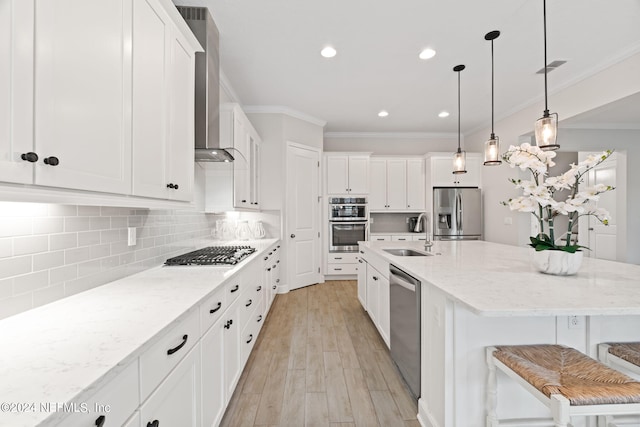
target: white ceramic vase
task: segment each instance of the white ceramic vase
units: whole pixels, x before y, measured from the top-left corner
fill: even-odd
[[[581,265],[583,258],[583,251],[578,251],[574,253],[558,250],[550,250],[536,251],[535,249],[531,249],[532,253],[531,257],[532,263],[537,270],[545,274],[558,275],[572,275],[577,273]]]

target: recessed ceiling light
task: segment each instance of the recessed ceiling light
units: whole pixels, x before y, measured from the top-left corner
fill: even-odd
[[[378,114],[379,117],[386,117],[390,114],[385,110],[381,110]]]
[[[321,55],[326,58],[330,58],[334,57],[337,53],[336,49],[330,46],[327,46],[321,50]]]
[[[424,60],[432,58],[436,55],[436,51],[430,48],[425,48],[427,49],[422,50],[419,55],[419,58]]]
[[[447,117],[449,116],[449,112],[445,111],[443,111],[438,114],[438,117],[443,118]]]

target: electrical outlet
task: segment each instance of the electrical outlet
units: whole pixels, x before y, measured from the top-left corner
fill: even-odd
[[[571,329],[580,329],[582,326],[582,321],[581,317],[577,316],[569,316],[568,319],[568,328]]]
[[[136,244],[136,228],[134,227],[128,227],[128,246],[135,246]]]

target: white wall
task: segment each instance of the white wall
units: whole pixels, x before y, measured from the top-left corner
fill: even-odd
[[[574,116],[633,94],[640,92],[640,52],[618,63],[569,87],[560,90],[549,95],[549,104],[551,111],[559,113],[561,120]],[[484,205],[485,213],[485,239],[491,241],[516,245],[527,244],[530,226],[530,215],[510,212],[498,202],[520,195],[506,179],[517,176],[517,171],[504,165],[497,167],[484,167],[482,179],[485,197]],[[542,97],[538,102],[496,122],[495,127],[496,134],[501,138],[502,152],[510,145],[517,145],[521,140],[521,135],[529,134],[533,130],[534,122],[542,115],[543,103]],[[490,122],[487,127],[465,136],[465,146],[468,151],[482,151],[483,145],[490,133]],[[563,151],[585,151],[579,141],[570,142],[569,132],[561,129],[559,135],[559,142]],[[628,262],[640,263],[640,234],[636,234],[639,238],[629,240]],[[616,148],[610,138],[599,140],[599,148]],[[629,211],[637,206],[639,193],[628,194],[628,200],[634,200],[629,206]],[[630,152],[628,159],[630,165],[640,163],[640,157]],[[513,217],[513,225],[504,224],[504,217]],[[632,184],[634,177],[630,172],[628,181]],[[638,215],[629,215],[630,221]],[[631,237],[634,230],[628,229]],[[626,149],[633,151],[627,144]]]
[[[376,155],[423,155],[429,152],[449,152],[453,153],[457,147],[457,135],[448,137],[447,136],[430,138],[425,137],[415,138],[411,138],[390,135],[386,137],[379,134],[379,136],[341,137],[336,137],[326,136],[324,139],[324,151],[329,152],[371,152]]]

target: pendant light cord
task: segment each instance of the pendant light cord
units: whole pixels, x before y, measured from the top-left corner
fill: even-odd
[[[543,0],[543,17],[544,39],[544,70],[545,92],[545,108],[544,115],[546,118],[549,114],[547,96],[548,91],[547,84],[547,40],[546,5],[546,0]]]
[[[458,152],[462,151],[461,150],[460,143],[460,114],[461,110],[460,105],[460,71],[457,72],[458,76]]]
[[[491,123],[491,139],[495,139],[494,128],[494,42],[492,38],[491,43],[491,116],[492,114]]]

